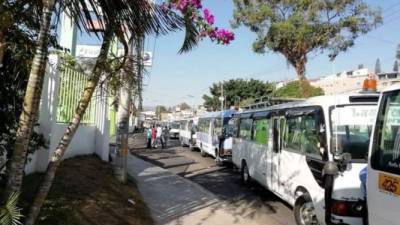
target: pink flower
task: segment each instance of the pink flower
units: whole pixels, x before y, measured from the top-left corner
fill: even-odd
[[[179,0],[177,8],[182,11],[184,11],[186,8],[188,4],[188,0]]]
[[[191,4],[196,8],[198,9],[202,8],[201,0],[191,0]]]
[[[204,12],[204,17],[208,24],[213,25],[214,23],[214,16],[210,13],[208,9],[204,9],[203,14]]]
[[[211,29],[208,31],[208,35],[213,42],[217,37],[217,34],[218,28],[214,28],[216,29]]]
[[[222,42],[222,44],[229,44],[230,42],[230,41],[234,40],[234,34],[231,32],[227,30],[223,29],[218,29],[220,30],[217,30],[216,34],[218,41]]]

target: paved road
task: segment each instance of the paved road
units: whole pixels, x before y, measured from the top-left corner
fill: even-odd
[[[130,146],[135,146],[130,150],[134,155],[168,170],[200,185],[218,197],[230,210],[233,215],[240,215],[253,223],[265,225],[268,220],[268,224],[289,225],[295,224],[291,207],[283,202],[272,193],[256,184],[248,187],[241,183],[239,173],[235,172],[232,165],[217,166],[213,158],[209,157],[201,157],[199,151],[190,151],[189,148],[179,146],[179,141],[173,139],[169,141],[169,146],[165,149],[145,149],[145,144],[144,135],[136,135],[130,141]]]

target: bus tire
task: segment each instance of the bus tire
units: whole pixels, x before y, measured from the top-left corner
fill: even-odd
[[[314,207],[311,198],[307,192],[296,199],[294,209],[293,208],[295,220],[297,225],[317,225],[319,224],[317,220]]]
[[[248,185],[250,185],[251,181],[251,177],[249,173],[249,171],[247,165],[245,161],[243,161],[241,169],[241,179],[243,183],[243,184]]]

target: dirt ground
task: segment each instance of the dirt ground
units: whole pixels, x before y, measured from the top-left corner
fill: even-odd
[[[111,165],[107,164],[94,156],[86,156],[65,160],[58,171],[50,193],[42,209],[37,225],[152,225],[153,223],[149,211],[133,183],[121,184],[114,177]],[[33,198],[33,194],[39,185],[42,175],[35,174],[26,177],[24,186],[24,190],[21,197],[26,207]]]

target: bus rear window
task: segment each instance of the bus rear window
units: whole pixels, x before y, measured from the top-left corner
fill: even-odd
[[[394,91],[383,94],[382,103],[378,117],[376,129],[376,133],[374,143],[371,163],[373,168],[393,173],[400,174],[400,105],[400,91]]]
[[[336,151],[351,153],[353,159],[359,161],[366,162],[369,147],[369,143],[373,122],[374,124],[377,109],[376,105],[348,105],[344,106],[338,106],[331,111],[331,120],[332,132],[331,137],[332,149]]]

